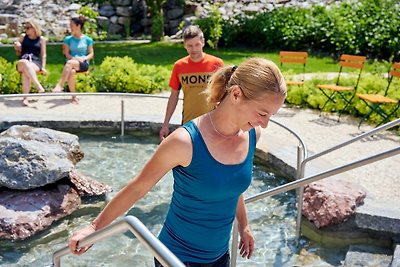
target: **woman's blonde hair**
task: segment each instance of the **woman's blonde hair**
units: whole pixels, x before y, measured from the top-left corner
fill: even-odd
[[[256,100],[266,95],[264,93],[272,93],[280,95],[286,95],[287,91],[286,83],[281,72],[274,62],[261,58],[250,58],[237,67],[236,66],[224,67],[218,70],[211,76],[207,90],[209,103],[216,105],[223,100],[225,96],[229,94],[232,86],[236,85],[240,87],[245,98],[249,100]]]
[[[35,31],[36,34],[39,38],[42,34],[42,32],[39,25],[33,20],[29,20],[25,22],[25,27],[28,23],[29,24],[32,26]]]

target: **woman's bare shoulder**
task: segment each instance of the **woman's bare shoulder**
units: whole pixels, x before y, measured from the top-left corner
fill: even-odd
[[[192,143],[191,138],[187,130],[185,130],[182,126],[174,131],[166,138],[161,142],[160,147],[163,151],[168,152],[171,158],[171,160],[175,160],[179,165],[186,166],[190,163],[192,156]]]

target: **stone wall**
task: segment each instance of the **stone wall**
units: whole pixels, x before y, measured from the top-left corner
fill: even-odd
[[[45,37],[53,36],[57,39],[62,40],[69,28],[69,20],[81,6],[80,4],[72,3],[72,0],[0,0],[0,39],[19,36],[21,32],[23,23],[28,19],[34,19],[38,21],[43,30]],[[135,37],[151,34],[151,18],[146,6],[146,0],[111,0],[105,2],[99,6],[91,6],[92,9],[99,12],[100,16],[96,18],[99,28],[107,31],[109,35],[118,35]],[[184,1],[184,6],[180,0],[167,0],[163,7],[164,21],[165,26],[164,31],[165,35],[172,36],[178,33],[180,23],[189,24],[196,17],[202,17],[207,16],[210,10],[210,3],[206,0],[198,0]],[[316,4],[329,4],[337,1],[333,0],[325,0],[321,1],[313,0],[238,0],[228,1],[216,0],[220,5],[219,9],[224,19],[240,14],[243,14],[270,10],[276,7],[286,5],[299,5],[305,7]]]

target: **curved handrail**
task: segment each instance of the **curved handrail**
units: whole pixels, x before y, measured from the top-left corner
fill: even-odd
[[[397,146],[396,148],[353,162],[309,177],[299,179],[260,193],[244,199],[246,204],[262,199],[269,196],[273,196],[283,192],[302,187],[315,181],[325,178],[356,168],[390,157],[400,154],[400,146]],[[356,141],[393,127],[400,124],[400,118],[358,136],[324,151],[309,157],[303,160],[300,166],[300,171],[303,176],[304,174],[305,162],[306,162],[326,154]],[[233,227],[231,266],[236,266],[238,235],[237,220],[235,220]]]
[[[297,138],[302,148],[303,148],[302,155],[303,158],[307,158],[308,156],[307,148],[305,143],[301,137],[294,131],[289,128],[283,124],[273,119],[270,119],[270,121],[276,124],[290,132],[291,134]]]
[[[0,94],[0,98],[19,97],[31,97],[60,96],[83,95],[86,96],[129,96],[142,97],[163,98],[169,98],[169,96],[157,95],[146,94],[134,93],[128,93],[108,92],[98,92],[86,93],[88,92],[83,93],[79,93],[59,92],[61,93],[56,92],[58,93],[54,93],[26,94]]]
[[[357,136],[347,141],[341,143],[337,145],[323,151],[319,153],[317,153],[311,156],[304,159],[301,164],[301,168],[304,169],[306,164],[310,161],[320,157],[338,149],[348,145],[362,139],[373,135],[377,133],[393,127],[400,124],[400,118],[399,118],[395,120],[378,127]]]
[[[294,131],[283,124],[273,119],[270,119],[270,121],[285,129],[293,135],[299,142],[299,144],[297,156],[297,166],[296,179],[301,178],[301,173],[299,172],[301,163],[304,158],[307,158],[308,154],[306,145],[302,138]],[[231,266],[236,266],[237,251],[238,237],[237,221],[235,219],[233,226],[232,238],[231,249]],[[297,232],[300,232],[301,216],[301,214],[297,216],[296,224]],[[302,202],[302,190],[300,190],[297,197],[298,201],[298,206],[300,206],[301,208]]]
[[[274,188],[257,194],[245,199],[245,204],[250,203],[264,198],[269,196],[273,196],[277,194],[301,187],[322,179],[330,177],[334,175],[366,165],[380,160],[400,154],[400,146],[374,155],[357,161],[354,161],[348,164],[322,172],[318,174],[311,176],[299,179]]]
[[[143,223],[137,218],[133,216],[126,216],[120,220],[111,224],[104,228],[82,239],[79,243],[80,247],[88,246],[113,235],[119,234],[129,230],[138,238],[138,240],[149,248],[152,253],[163,266],[174,267],[186,267],[163,243],[149,231]],[[68,247],[65,247],[53,253],[53,267],[60,267],[60,258],[63,256],[71,253]]]

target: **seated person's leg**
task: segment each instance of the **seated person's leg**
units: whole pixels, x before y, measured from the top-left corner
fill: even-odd
[[[74,71],[73,75],[75,75],[75,71],[78,70],[79,70],[79,61],[75,59],[70,59],[72,60],[68,60],[63,69],[62,76],[60,80],[52,91],[55,92],[61,92],[66,81],[69,80],[71,73],[74,69]]]

